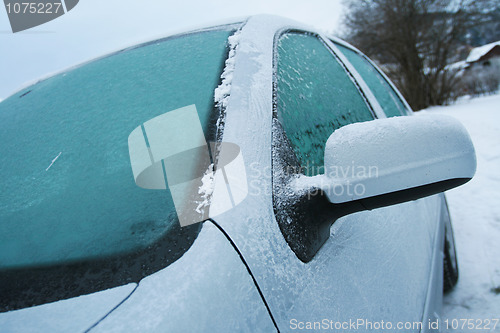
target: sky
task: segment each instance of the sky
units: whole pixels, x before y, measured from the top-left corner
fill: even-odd
[[[206,0],[182,0],[178,1],[152,0],[80,0],[77,6],[64,15],[49,22],[22,32],[12,33],[5,6],[0,7],[0,100],[4,99],[28,84],[40,78],[102,55],[145,41],[151,40],[192,28],[208,26],[233,19],[258,14],[273,14],[290,18],[335,35],[340,25],[343,7],[340,0],[254,0],[250,1]]]

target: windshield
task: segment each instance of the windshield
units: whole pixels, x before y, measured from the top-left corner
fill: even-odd
[[[10,293],[1,306],[5,309],[27,306],[17,303],[16,291],[27,294],[23,288],[34,289],[32,281],[24,285],[12,282],[25,276],[48,275],[37,293],[43,300],[32,299],[32,304],[49,301],[59,289],[68,296],[95,291],[77,286],[96,284],[103,288],[135,281],[164,267],[180,257],[191,245],[200,228],[200,224],[180,228],[170,191],[147,190],[136,186],[131,168],[127,138],[133,130],[151,118],[188,105],[195,104],[206,141],[215,141],[215,128],[218,112],[214,105],[214,90],[218,86],[227,54],[227,40],[235,26],[177,36],[145,44],[113,54],[38,83],[17,93],[0,104],[0,155],[2,175],[0,181],[0,294]],[[47,282],[53,278],[86,279],[91,275],[95,282],[70,281],[73,287]],[[94,274],[86,274],[91,268]]]

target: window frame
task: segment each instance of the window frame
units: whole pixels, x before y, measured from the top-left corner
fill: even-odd
[[[338,38],[334,37],[327,37],[327,40],[334,46],[338,44],[349,49],[365,59],[368,63],[372,65],[374,69],[378,72],[392,89],[395,94],[399,100],[403,105],[405,109],[406,114],[402,115],[403,116],[410,115],[414,112],[411,107],[407,102],[404,97],[394,84],[382,70],[368,57],[358,49],[350,44]],[[350,63],[347,59],[345,60]]]
[[[275,172],[279,169],[285,167],[296,168],[297,156],[291,147],[285,131],[274,125],[278,123],[277,97],[278,77],[278,43],[280,38],[287,33],[297,33],[316,37],[333,57],[342,67],[360,94],[374,120],[387,117],[376,98],[353,66],[329,39],[317,33],[301,29],[291,28],[284,28],[276,32],[273,39],[272,60],[272,128],[271,151],[272,155],[271,162],[271,179],[273,212],[282,235],[292,251],[302,262],[307,263],[314,258],[316,254],[329,237],[330,227],[335,220],[349,212],[353,207],[349,206],[343,207],[334,207],[319,190],[312,195],[300,196],[290,192],[288,203],[277,196],[277,191],[281,186],[286,185],[286,177],[276,177]],[[279,135],[283,137],[286,152],[275,154],[276,142],[274,138]],[[291,224],[293,232],[283,223],[285,217],[293,219]],[[296,173],[298,169],[294,169]]]
[[[272,107],[273,119],[277,117],[277,95],[278,73],[277,69],[278,55],[278,43],[280,38],[287,33],[295,33],[307,35],[315,37],[319,40],[344,69],[350,79],[356,87],[366,104],[372,115],[376,119],[381,117],[380,112],[382,110],[374,96],[366,93],[366,90],[369,90],[368,86],[363,81],[360,85],[361,77],[350,63],[340,51],[335,46],[329,39],[324,37],[317,33],[301,29],[291,28],[285,28],[276,32],[273,41],[272,78],[272,84],[273,88],[272,95]],[[380,111],[376,108],[380,108]],[[365,87],[362,86],[363,83]]]

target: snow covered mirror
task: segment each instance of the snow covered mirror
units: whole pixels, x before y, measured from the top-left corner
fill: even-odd
[[[460,122],[451,117],[431,115],[418,115],[418,116],[381,119],[348,125],[337,130],[329,137],[325,150],[325,175],[319,176],[321,181],[320,186],[331,203],[340,204],[359,201],[364,209],[371,209],[386,206],[416,199],[441,192],[463,184],[472,178],[476,169],[475,151],[468,133]]]
[[[469,135],[460,122],[448,116],[426,115],[415,115],[380,119],[350,124],[337,129],[328,137],[324,152],[324,170],[319,175],[291,174],[281,171],[274,174],[276,183],[280,185],[275,192],[280,198],[280,207],[275,210],[281,221],[286,221],[283,233],[289,245],[300,260],[307,262],[311,260],[322,245],[330,236],[330,226],[341,217],[358,212],[407,202],[442,192],[465,183],[473,177],[476,169],[475,151]],[[288,224],[288,217],[292,222]]]

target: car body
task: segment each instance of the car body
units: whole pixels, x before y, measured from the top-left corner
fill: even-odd
[[[263,15],[237,23],[200,30],[127,49],[60,74],[21,91],[0,104],[0,113],[11,127],[6,136],[28,132],[24,149],[30,157],[37,154],[30,144],[45,141],[55,145],[43,150],[47,167],[28,161],[43,169],[32,178],[38,181],[33,200],[14,207],[14,198],[2,207],[12,219],[40,202],[34,200],[50,192],[73,193],[46,199],[61,203],[44,209],[24,218],[29,222],[35,217],[64,215],[64,221],[32,226],[41,239],[30,236],[24,242],[25,254],[11,240],[12,254],[2,258],[13,262],[3,266],[4,295],[10,297],[0,316],[1,331],[181,332],[208,331],[240,331],[259,332],[341,328],[345,331],[367,331],[383,322],[415,332],[433,331],[429,323],[438,320],[442,301],[445,230],[452,233],[444,194],[436,194],[459,183],[416,194],[405,194],[382,203],[365,201],[363,210],[335,204],[335,194],[330,194],[329,203],[322,191],[299,205],[292,198],[285,167],[309,168],[302,163],[310,157],[313,168],[294,172],[293,179],[320,179],[324,161],[337,160],[328,153],[327,139],[345,125],[395,116],[415,121],[410,107],[379,69],[352,46],[290,20]],[[229,175],[229,185],[244,177],[247,181],[231,189],[235,198],[240,191],[242,200],[198,223],[179,229],[163,238],[156,235],[175,227],[159,223],[164,210],[164,194],[135,186],[128,158],[120,164],[120,173],[114,173],[114,160],[127,157],[127,136],[135,127],[149,133],[147,121],[166,112],[195,103],[207,141],[232,143],[239,148],[244,166]],[[21,160],[17,146],[3,155],[10,168],[6,184],[14,191],[27,182],[30,174],[19,171]],[[182,60],[165,74],[161,67],[177,58],[171,50],[184,52],[184,58],[203,64],[192,71]],[[53,117],[32,121],[22,115],[39,106]],[[474,173],[475,159],[463,173],[448,170],[449,178],[470,179]],[[78,234],[69,238],[52,251],[45,251],[44,244],[58,244],[57,237]],[[188,35],[195,40],[163,50],[161,46],[179,42]],[[140,234],[141,241],[125,239],[120,230]],[[210,35],[218,49],[212,53],[202,37]],[[128,216],[108,227],[102,223],[121,215]],[[408,147],[392,140],[393,154]],[[210,80],[202,89],[188,85]],[[176,243],[174,248],[160,246],[158,242]],[[42,180],[51,170],[56,180]],[[391,154],[381,146],[381,152],[389,161]],[[316,121],[312,129],[299,127]],[[99,220],[91,228],[81,224]],[[317,106],[332,105],[333,112]],[[100,138],[101,132],[110,134],[107,140]],[[90,118],[85,115],[88,109],[96,113]],[[15,266],[27,256],[24,267]],[[27,196],[26,189],[16,199]],[[74,160],[66,167],[65,158]],[[410,142],[402,135],[399,142]],[[215,119],[209,114],[218,110]],[[168,105],[164,99],[176,100]],[[127,188],[117,186],[126,181]]]

